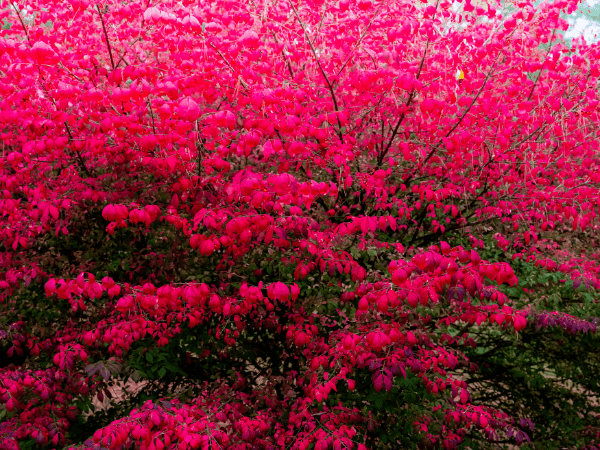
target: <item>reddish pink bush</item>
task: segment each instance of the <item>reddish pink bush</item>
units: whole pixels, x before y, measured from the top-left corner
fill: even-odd
[[[499,444],[529,444],[536,448],[598,448],[598,258],[596,251],[600,186],[597,94],[600,48],[581,39],[566,43],[559,33],[568,27],[560,12],[575,10],[576,1],[520,2],[504,9],[492,3],[345,0],[333,1],[100,2],[39,0],[23,4],[0,2],[0,138],[2,142],[0,257],[0,449],[77,446],[98,449],[236,449],[495,448]],[[115,386],[132,380],[143,383],[143,393],[107,400],[108,412],[98,408]]]

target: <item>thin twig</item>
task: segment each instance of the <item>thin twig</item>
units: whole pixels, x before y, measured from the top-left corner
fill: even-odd
[[[202,155],[207,153],[207,151],[205,145],[206,142],[204,138],[200,137],[196,143],[197,151],[197,175],[201,177],[202,163]]]
[[[349,62],[355,50],[359,46],[369,30],[375,19],[378,15],[385,0],[380,2],[380,3],[375,13],[371,19],[369,23],[365,29],[361,34],[361,35],[351,51],[350,52],[346,60],[338,72],[336,76],[339,76]]]
[[[483,91],[488,81],[491,77],[494,70],[497,64],[500,53],[499,53],[492,67],[486,76],[481,87],[480,88],[470,104],[465,110],[459,119],[450,129],[438,142],[423,161],[424,166],[435,153],[443,142],[443,139],[449,137],[458,127],[474,105]]]
[[[151,102],[149,98],[147,98],[147,104],[150,111],[150,116],[152,123],[153,132],[155,135],[157,134],[155,126],[154,115],[153,110],[151,104]]]
[[[405,111],[402,113],[395,126],[387,146],[381,153],[378,158],[377,167],[381,165],[384,159],[392,145],[394,140],[398,133],[401,125],[411,104],[414,99],[416,95],[416,87],[413,88],[407,99],[405,103]],[[419,68],[415,79],[418,80],[420,76],[424,63],[428,50],[429,40],[427,40],[425,50],[419,66]]]
[[[414,99],[416,92],[416,87],[413,88],[405,104],[405,112],[402,113],[392,133],[392,135],[385,150],[380,154],[378,158],[377,167],[381,165],[384,159],[392,145],[394,140],[398,133],[401,125],[411,104]],[[426,42],[426,46],[422,57],[419,66],[415,79],[418,80],[420,77],[424,64],[427,54],[430,42],[429,37]],[[437,0],[435,7],[436,13],[439,6],[440,0]]]
[[[88,178],[92,178],[92,176],[85,164],[82,157],[81,153],[76,149],[75,150],[76,154],[78,155],[79,163],[79,164],[85,172],[87,174]],[[69,142],[71,143],[74,141],[68,122],[63,123],[65,124],[66,129],[69,136]]]
[[[212,43],[208,43],[219,55],[227,65],[231,71],[235,74],[235,70],[234,69],[229,62],[225,57],[220,51],[220,50],[215,47]],[[240,77],[238,78],[243,87],[246,91],[248,94],[248,84]]]
[[[102,13],[101,12],[100,7],[97,3],[96,6],[101,22],[109,54],[111,62],[112,69],[114,70],[116,66],[114,60],[111,47],[109,40],[107,31],[103,17]]]
[[[115,65],[115,67],[118,67],[121,61],[124,61],[126,65],[130,65],[130,64],[125,58],[126,53],[127,55],[127,49],[126,47],[123,51],[123,52],[117,61]],[[129,48],[133,48],[131,47],[136,44],[136,43],[143,38],[139,37],[133,40],[135,41],[131,42],[133,43],[127,44]]]
[[[285,54],[285,49],[282,49],[281,53],[285,61],[292,80],[294,79],[294,74],[292,69],[291,64],[289,60]],[[275,33],[272,30],[271,32],[272,34],[276,43],[279,44],[278,40]]]
[[[298,12],[293,3],[292,0],[288,0],[298,21],[304,33],[305,37],[308,42],[319,69],[325,80],[331,96],[336,113],[339,113],[339,108],[336,96],[335,95],[334,88],[322,66],[315,49],[306,29],[299,16]],[[337,121],[338,125],[338,132],[336,133],[341,142],[344,143],[342,131],[341,132],[342,127],[340,119],[338,114],[336,114]]]
[[[548,51],[547,51],[543,61],[542,66],[538,75],[532,86],[531,90],[527,98],[528,102],[531,98],[533,94],[535,88],[541,77],[542,73],[544,69],[544,65],[552,48],[552,47],[551,43],[556,31],[555,27],[552,32],[552,35],[549,41],[549,46]]]
[[[14,5],[11,1],[11,5],[15,11],[18,17],[24,31],[27,39],[31,47],[31,45],[32,45],[30,37],[25,24],[23,20],[21,15],[21,11],[18,9],[16,5]]]

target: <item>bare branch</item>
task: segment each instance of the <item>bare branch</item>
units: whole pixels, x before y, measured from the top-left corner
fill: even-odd
[[[349,62],[351,58],[355,51],[361,43],[371,27],[375,19],[378,15],[382,7],[386,0],[380,1],[380,3],[375,13],[371,19],[369,23],[365,29],[361,34],[361,35],[351,51],[350,52],[346,60],[342,65],[336,76],[339,76]]]
[[[15,4],[11,2],[11,5],[18,17],[24,31],[27,39],[31,47],[31,45],[32,45],[30,37],[25,24],[21,15],[21,12]]]
[[[311,41],[307,31],[299,16],[298,12],[293,3],[292,0],[290,0],[290,4],[299,23],[303,30],[305,37],[308,42],[319,69],[326,82],[328,88],[330,92],[336,113],[339,112],[339,108],[336,96],[335,95],[334,88],[321,64],[312,41]],[[337,120],[338,126],[338,130],[337,134],[341,142],[343,142],[342,126],[338,115]]]
[[[112,69],[114,70],[116,67],[113,56],[112,50],[108,36],[108,35],[104,19],[102,13],[98,4],[96,4],[96,6],[101,22],[105,39],[107,46],[111,62]]]

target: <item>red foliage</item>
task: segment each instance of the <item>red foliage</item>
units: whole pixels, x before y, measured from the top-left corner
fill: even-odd
[[[362,449],[384,420],[362,404],[367,392],[390,393],[405,381],[424,396],[409,417],[420,444],[455,449],[467,435],[523,443],[533,425],[492,406],[476,403],[462,373],[477,370],[461,348],[478,345],[468,331],[483,327],[511,335],[533,325],[561,327],[572,332],[595,332],[597,323],[561,312],[536,311],[513,303],[503,289],[519,282],[509,262],[485,260],[475,227],[496,226],[497,246],[552,272],[559,270],[586,287],[599,285],[595,257],[576,258],[571,248],[543,248],[544,236],[556,229],[580,233],[597,228],[600,188],[597,90],[599,46],[576,40],[572,55],[556,31],[567,29],[559,11],[577,7],[574,0],[536,6],[526,0],[504,18],[490,3],[456,10],[448,1],[419,5],[403,1],[240,1],[135,3],[35,0],[26,7],[4,0],[0,14],[7,24],[0,35],[1,242],[0,285],[7,312],[29,284],[41,285],[50,303],[68,302],[71,309],[51,332],[35,329],[35,321],[15,321],[0,337],[10,343],[7,357],[23,356],[28,362],[0,369],[0,401],[6,412],[0,428],[0,448],[15,449],[27,439],[53,447],[71,444],[69,434],[83,399],[102,398],[109,376],[101,361],[128,365],[142,346],[165,347],[197,332],[199,347],[193,356],[232,364],[234,376],[198,383],[203,392],[191,400],[150,401],[97,431],[86,445],[119,450],[122,445],[151,450],[229,448]],[[251,380],[237,369],[235,358],[255,331],[278,341],[280,370]],[[124,273],[112,275],[96,249],[121,237],[147,240],[130,259],[111,249],[110,261],[128,260]],[[68,265],[54,263],[56,241],[85,241],[85,249],[73,246]],[[470,245],[451,245],[445,237],[463,234]],[[92,230],[99,223],[103,233],[97,240]]]

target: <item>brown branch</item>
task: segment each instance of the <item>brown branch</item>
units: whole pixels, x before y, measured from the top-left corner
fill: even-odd
[[[118,67],[122,60],[123,61],[124,61],[126,65],[130,65],[130,64],[125,58],[126,53],[127,55],[127,49],[126,47],[123,51],[123,52],[117,61],[115,65],[115,67]],[[134,45],[140,40],[143,38],[139,37],[135,39],[134,40],[132,43],[128,44],[129,49],[130,48]]]
[[[218,49],[211,43],[209,43],[210,47],[214,49],[227,65],[231,71],[235,74],[235,71],[227,59],[222,53],[222,52]],[[248,85],[239,75],[239,79],[241,86],[245,89],[247,94],[248,94]]]
[[[76,148],[75,151],[78,157],[79,163],[79,164],[85,172],[87,174],[88,178],[92,178],[92,176],[85,164],[81,154]],[[64,122],[69,138],[69,142],[71,143],[74,141],[68,122]]]
[[[112,69],[114,70],[116,66],[114,60],[111,46],[109,40],[107,31],[103,16],[101,12],[100,7],[97,3],[96,6],[101,22],[105,39],[107,46],[111,62]]]
[[[394,140],[398,133],[400,127],[406,115],[406,111],[401,114],[401,115],[393,131],[389,142],[384,151],[380,154],[378,158],[377,167],[381,165],[384,159],[392,145]],[[422,57],[419,66],[415,79],[418,80],[420,77],[424,64],[427,55],[428,49],[430,42],[429,37],[426,42],[426,46]],[[405,108],[407,111],[415,96],[416,90],[414,86],[405,104]],[[436,14],[439,6],[440,0],[437,0],[435,7],[436,9]]]
[[[292,80],[294,79],[294,74],[292,69],[291,64],[289,60],[285,54],[285,50],[283,48],[281,54],[285,61]],[[276,43],[279,44],[278,40],[275,33],[272,30],[271,32]]]
[[[550,37],[548,51],[547,51],[539,73],[535,81],[532,86],[531,90],[527,98],[528,102],[531,98],[533,94],[535,88],[541,77],[542,73],[544,69],[544,65],[552,48],[552,40],[555,34],[556,30],[557,29],[553,29],[551,39]]]
[[[375,19],[378,15],[385,0],[380,2],[380,3],[369,23],[350,52],[350,53],[340,69],[337,74],[338,77],[349,62],[354,52],[358,47],[361,43],[364,38],[372,25]]]
[[[313,44],[309,37],[305,27],[300,18],[297,10],[295,6],[291,0],[289,0],[290,4],[299,23],[304,33],[305,37],[308,42],[319,69],[326,82],[329,91],[332,98],[333,103],[336,113],[339,113],[339,109],[337,99],[335,95],[334,88],[322,66],[315,49]],[[344,143],[342,131],[341,132],[342,126],[338,115],[336,114],[337,121],[338,125],[338,132],[336,133],[341,142]]]
[[[423,161],[423,165],[427,163],[431,157],[435,154],[438,149],[443,142],[443,139],[451,135],[462,122],[471,109],[477,101],[488,81],[491,77],[494,70],[496,66],[500,53],[499,53],[494,64],[486,76],[481,87],[480,88],[470,104],[465,110],[459,119],[450,129],[438,142],[429,153]],[[411,176],[407,181],[408,181],[413,177]]]
[[[205,145],[205,139],[201,137],[200,136],[197,142],[196,141],[197,155],[197,175],[201,177],[202,161],[202,155],[207,153],[207,151]]]
[[[31,45],[32,45],[30,37],[25,24],[21,15],[21,11],[18,9],[16,5],[11,2],[11,5],[15,11],[18,17],[24,31],[27,39],[31,47]]]
[[[377,166],[378,167],[381,165],[384,159],[392,145],[395,138],[398,135],[399,129],[406,115],[406,111],[401,114],[401,115],[398,121],[395,126],[387,146],[381,153],[378,157]],[[420,76],[424,63],[428,50],[429,40],[426,41],[426,47],[421,60],[418,71],[415,78],[418,80]],[[407,111],[410,106],[416,95],[416,87],[414,87],[409,95],[407,100],[405,103],[405,108]]]
[[[155,126],[154,115],[153,110],[150,99],[148,97],[147,100],[147,104],[150,112],[150,116],[152,124],[153,132],[155,135],[157,134]]]

